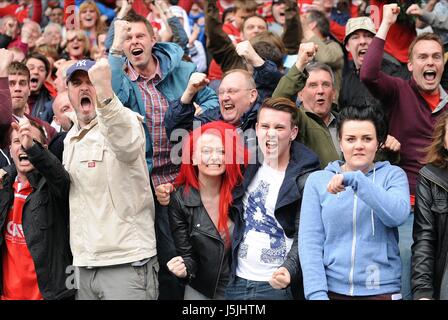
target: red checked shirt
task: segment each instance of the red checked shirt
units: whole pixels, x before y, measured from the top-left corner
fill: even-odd
[[[137,82],[139,88],[142,95],[142,99],[146,110],[146,123],[152,139],[153,155],[153,167],[151,175],[151,179],[154,187],[166,183],[172,183],[178,174],[179,167],[173,164],[170,159],[171,146],[166,134],[164,122],[165,114],[168,108],[168,102],[161,92],[157,90],[156,85],[161,81],[162,77],[159,63],[154,55],[156,62],[156,70],[154,74],[146,78],[141,75],[133,68],[128,61],[127,73],[131,81]]]
[[[5,241],[2,254],[3,280],[3,290],[1,300],[41,300],[43,299],[38,286],[36,273],[33,260],[26,243],[22,225],[22,214],[24,205],[27,197],[32,192],[32,188],[28,183],[22,184],[16,179],[13,185],[14,195],[14,202],[8,214],[5,225],[4,236]]]

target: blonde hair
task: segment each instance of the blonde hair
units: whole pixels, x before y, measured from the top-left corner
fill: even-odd
[[[107,28],[105,24],[101,19],[101,13],[100,11],[93,0],[85,0],[80,6],[78,16],[81,30],[85,28],[84,27],[80,18],[81,13],[82,13],[88,9],[92,9],[96,12],[97,18],[95,25],[95,29],[97,33],[103,33],[107,31]]]
[[[68,42],[68,39],[69,35],[74,34],[77,36],[75,37],[81,38],[84,43],[85,47],[83,52],[84,56],[89,56],[90,50],[90,41],[88,37],[84,31],[79,29],[75,29],[77,30],[69,30],[68,29],[66,37]],[[69,46],[66,46],[65,51],[68,52],[67,47]]]

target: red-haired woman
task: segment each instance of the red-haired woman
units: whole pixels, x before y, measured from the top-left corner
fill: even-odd
[[[175,182],[177,190],[171,194],[169,206],[169,214],[170,224],[178,255],[170,260],[167,264],[169,270],[178,277],[187,281],[184,298],[188,300],[195,299],[224,299],[224,293],[229,279],[231,251],[230,252],[233,223],[228,213],[228,209],[232,202],[232,190],[242,179],[241,165],[246,156],[246,152],[233,126],[221,121],[214,121],[200,127],[192,132],[183,147],[182,163],[179,174]]]
[[[434,131],[432,142],[427,149],[426,165],[420,171],[417,181],[413,233],[414,243],[412,247],[412,275],[411,279],[413,296],[415,300],[420,299],[429,299],[448,300],[448,271],[447,267],[448,247],[448,125],[448,112],[444,112],[439,118]]]

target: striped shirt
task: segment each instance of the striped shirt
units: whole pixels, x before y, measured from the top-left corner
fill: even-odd
[[[169,105],[167,100],[159,90],[155,87],[162,80],[162,75],[159,62],[155,56],[153,56],[156,62],[156,69],[153,75],[146,77],[139,74],[128,61],[127,73],[131,81],[137,82],[146,111],[146,123],[152,139],[153,155],[153,168],[151,174],[151,179],[154,187],[166,183],[172,183],[178,174],[179,166],[175,165],[171,162],[170,156],[171,146],[166,134],[164,123],[164,117]]]

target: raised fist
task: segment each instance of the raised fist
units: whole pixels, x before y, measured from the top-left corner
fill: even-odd
[[[12,63],[14,56],[13,52],[10,51],[2,48],[1,50],[0,48],[0,77],[8,77],[8,68],[11,63]]]
[[[296,66],[298,70],[303,71],[306,65],[312,61],[318,50],[318,45],[317,45],[312,42],[306,42],[300,44]]]
[[[410,5],[406,11],[406,14],[416,16],[421,16],[423,14],[423,10],[420,8],[418,4],[412,4],[411,7]]]
[[[121,0],[121,7],[119,12],[117,16],[117,17],[121,19],[122,18],[127,15],[130,10],[131,10],[133,2],[133,0]]]
[[[23,119],[21,119],[19,123],[14,122],[10,124],[14,130],[18,131],[18,136],[21,144],[24,149],[26,150],[33,146],[33,139],[31,135],[31,126],[30,122],[27,117]]]
[[[187,89],[189,93],[194,95],[195,94],[206,86],[207,86],[210,81],[209,80],[206,74],[196,72],[191,75],[188,84]]]
[[[131,25],[128,21],[120,20],[115,20],[114,25],[114,38],[112,47],[116,49],[122,50],[121,49],[123,44],[125,40],[126,40],[131,29]]]
[[[383,6],[383,19],[382,23],[386,23],[389,25],[391,25],[395,23],[400,12],[400,7],[395,3],[391,3],[393,4],[387,4]]]
[[[96,62],[88,71],[89,78],[95,88],[97,94],[98,100],[102,101],[103,100],[108,98],[112,98],[114,94],[113,93],[111,82],[111,72],[109,64],[107,58],[102,58]]]
[[[264,61],[257,53],[254,49],[250,42],[246,40],[241,42],[236,45],[236,50],[237,54],[243,58],[250,64],[254,66],[259,66],[263,65]]]

